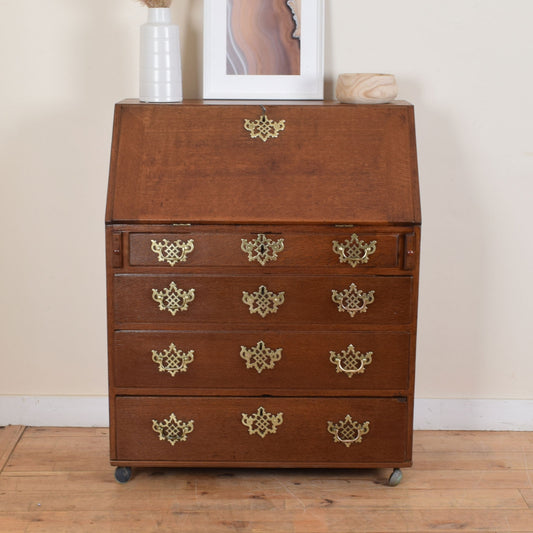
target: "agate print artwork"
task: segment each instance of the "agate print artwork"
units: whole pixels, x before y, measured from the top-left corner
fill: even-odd
[[[300,75],[300,66],[301,46],[300,42],[301,28],[301,0],[227,0],[226,5],[227,26],[226,31],[226,75]]]
[[[204,0],[203,65],[203,99],[298,100],[322,100],[324,88],[323,63],[324,53],[324,0]],[[258,117],[244,117],[253,121]]]

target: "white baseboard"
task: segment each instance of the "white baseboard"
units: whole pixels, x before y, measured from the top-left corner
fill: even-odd
[[[499,431],[533,431],[533,400],[468,399],[415,399],[414,420],[414,429],[429,430],[476,430]]]
[[[533,431],[533,400],[461,399],[415,399],[414,427],[418,430],[476,430],[499,431]],[[80,397],[24,396],[0,396],[0,425],[50,426],[67,427],[105,427],[109,425],[107,396]]]
[[[0,425],[48,426],[65,427],[105,427],[109,426],[108,407],[108,396],[72,396],[0,396]]]

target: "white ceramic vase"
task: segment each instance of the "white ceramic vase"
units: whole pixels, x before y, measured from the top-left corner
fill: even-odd
[[[148,8],[148,21],[140,27],[140,100],[144,102],[178,102],[183,100],[182,91],[181,62],[180,54],[179,27],[171,23],[170,8]]]

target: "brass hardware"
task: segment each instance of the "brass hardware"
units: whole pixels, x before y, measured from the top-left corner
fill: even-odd
[[[190,420],[186,422],[177,419],[175,414],[171,413],[170,417],[162,422],[152,419],[152,430],[159,434],[159,440],[167,440],[173,447],[176,442],[183,442],[187,440],[187,436],[194,430],[194,420]]]
[[[156,350],[152,350],[152,361],[159,365],[159,372],[168,372],[173,377],[179,372],[187,372],[188,368],[188,364],[194,362],[194,350],[189,350],[187,353],[177,349],[173,342],[169,347],[161,352],[157,352]]]
[[[179,311],[186,311],[188,308],[188,304],[194,300],[195,296],[195,290],[194,288],[187,291],[178,288],[174,282],[171,282],[168,288],[165,288],[161,290],[152,289],[152,296],[153,300],[159,303],[159,310],[162,311],[167,310],[174,316]]]
[[[284,303],[284,292],[276,293],[268,291],[267,286],[261,285],[256,292],[250,294],[244,291],[243,292],[242,302],[249,306],[249,310],[250,314],[257,313],[263,318],[270,313],[276,313],[278,307]]]
[[[365,372],[365,367],[370,364],[371,365],[373,352],[371,351],[364,354],[356,350],[354,346],[351,343],[347,348],[347,350],[342,350],[338,355],[335,351],[330,351],[330,362],[336,366],[336,373],[345,373],[350,378],[355,374],[361,374]]]
[[[369,257],[367,257],[376,251],[376,241],[371,241],[368,244],[361,240],[356,233],[353,233],[350,238],[342,243],[336,241],[332,241],[333,249],[334,252],[339,255],[339,261],[342,263],[348,262],[352,268],[360,264],[368,263]]]
[[[277,432],[277,427],[283,423],[283,413],[281,412],[276,415],[274,415],[265,411],[264,407],[260,406],[255,413],[248,415],[246,413],[242,413],[242,424],[248,428],[248,432],[250,435],[257,434],[263,439],[267,434],[273,434]]]
[[[284,250],[284,239],[280,239],[276,241],[267,238],[265,234],[258,234],[256,239],[249,241],[245,239],[241,239],[241,250],[248,254],[248,262],[257,261],[263,266],[269,261],[276,261],[278,257],[277,254]]]
[[[263,113],[260,118],[254,121],[247,119],[244,120],[244,129],[249,132],[252,139],[259,137],[264,142],[271,138],[278,138],[279,132],[285,130],[285,120],[281,120],[276,122],[268,118],[266,114],[266,111],[262,105]]]
[[[155,240],[151,240],[151,250],[158,255],[158,261],[161,262],[165,261],[172,266],[179,262],[185,262],[187,259],[187,255],[194,250],[194,243],[193,239],[189,239],[186,243],[180,240],[172,242],[164,238],[162,242],[158,242]]]
[[[347,311],[350,315],[350,317],[354,317],[356,313],[367,313],[367,306],[374,302],[374,290],[365,293],[361,290],[358,290],[356,284],[351,283],[350,287],[341,292],[332,289],[332,301],[338,304],[338,311],[341,312]]]
[[[261,339],[254,347],[248,348],[245,346],[241,346],[241,350],[240,354],[241,358],[245,360],[246,364],[246,368],[250,369],[254,368],[259,374],[265,369],[274,369],[275,363],[282,359],[282,347],[275,350],[269,349]]]
[[[362,437],[369,432],[369,421],[367,421],[362,424],[352,420],[351,416],[347,414],[344,420],[334,423],[329,420],[327,430],[334,436],[333,440],[336,442],[343,443],[346,447],[350,447],[354,443],[362,443]]]

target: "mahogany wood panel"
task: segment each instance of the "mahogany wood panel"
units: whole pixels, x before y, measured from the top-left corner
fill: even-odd
[[[266,142],[252,138],[244,128],[244,119],[257,120],[263,113],[259,103],[236,105],[215,104],[207,106],[186,102],[176,105],[157,104],[135,105],[125,102],[115,107],[115,124],[106,221],[111,222],[136,222],[293,223],[418,223],[420,217],[412,105],[379,105],[373,106],[325,105],[320,102],[306,106],[265,104],[268,117],[275,121],[286,120],[285,130],[277,137]]]
[[[404,462],[411,457],[406,447],[407,421],[407,403],[396,399],[369,398],[218,398],[178,397],[120,397],[116,397],[117,456],[126,461],[172,461],[176,463],[195,461],[205,464],[231,460],[243,465],[256,462],[280,464],[287,462],[304,466],[308,463],[322,463],[363,464],[367,462]],[[369,432],[363,436],[361,443],[355,443],[348,447],[342,443],[334,441],[334,436],[328,432],[328,421],[335,423],[345,419],[348,413],[354,421],[362,423],[369,421]],[[152,427],[153,419],[162,422],[172,414],[185,422],[194,420],[194,429],[185,442],[177,442],[173,445],[159,437]],[[248,429],[242,422],[242,414],[252,415],[260,407],[275,415],[283,412],[283,421],[274,434],[267,434],[262,438],[256,434],[250,435]]]
[[[283,239],[284,250],[277,253],[277,259],[266,262],[264,266],[273,268],[282,267],[336,267],[345,272],[355,272],[372,268],[397,268],[399,264],[400,235],[396,232],[388,233],[369,233],[363,228],[333,229],[312,233],[294,230],[282,230],[271,226],[264,230],[247,226],[215,231],[194,227],[174,233],[129,233],[129,265],[134,266],[150,266],[169,267],[168,262],[158,260],[158,254],[151,250],[152,242],[161,243],[165,239],[171,242],[193,240],[194,250],[188,254],[185,261],[176,263],[172,268],[179,269],[184,267],[205,266],[223,267],[228,266],[249,267],[257,269],[261,267],[257,260],[250,261],[246,252],[242,251],[241,246],[242,238],[251,243],[261,233],[274,242]],[[349,240],[354,233],[367,244],[376,241],[376,251],[368,256],[368,262],[359,264],[352,268],[348,262],[340,263],[340,256],[333,251],[333,240],[341,244]]]
[[[116,387],[143,388],[158,388],[164,393],[187,394],[187,390],[193,388],[216,389],[216,394],[223,393],[223,389],[248,389],[250,394],[261,394],[279,389],[291,389],[295,391],[316,390],[331,390],[355,393],[361,390],[408,390],[408,358],[410,347],[410,335],[406,333],[346,332],[325,331],[321,332],[283,332],[269,330],[265,331],[201,331],[149,332],[117,331],[114,336],[114,352],[113,381]],[[372,352],[372,362],[365,367],[364,373],[349,375],[337,371],[337,366],[330,361],[330,351],[340,353],[351,344],[362,353]],[[152,360],[152,350],[161,353],[173,343],[182,352],[194,351],[194,361],[189,363],[185,372],[178,372],[173,376],[168,372],[159,372],[159,365]],[[260,340],[273,350],[282,349],[281,359],[274,364],[274,368],[247,368],[246,362],[241,356],[241,347],[255,347]]]
[[[408,276],[390,276],[386,277],[368,276],[297,276],[257,275],[251,276],[189,275],[117,274],[114,278],[114,307],[116,324],[167,324],[179,329],[190,323],[223,324],[227,327],[242,324],[262,327],[282,324],[307,325],[311,324],[350,325],[355,329],[358,325],[379,324],[410,324],[412,317],[411,307],[412,287],[412,278]],[[347,311],[339,312],[337,303],[332,300],[332,289],[341,292],[350,287],[351,283],[355,283],[358,289],[368,292],[374,290],[374,302],[368,305],[367,312],[355,314],[352,318]],[[168,310],[159,310],[159,305],[152,297],[152,289],[161,291],[173,282],[184,291],[195,290],[194,300],[188,304],[188,309],[172,315]],[[250,313],[249,306],[242,302],[243,292],[254,293],[263,285],[270,291],[277,294],[284,292],[284,301],[275,312],[262,317],[257,313]]]

